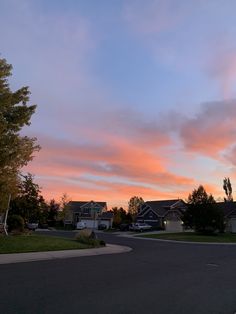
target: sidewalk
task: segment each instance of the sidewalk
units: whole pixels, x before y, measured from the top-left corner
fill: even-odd
[[[54,251],[40,252],[20,253],[4,254],[0,254],[0,264],[6,264],[26,262],[39,261],[45,260],[60,259],[76,257],[93,256],[95,255],[114,254],[130,252],[132,249],[129,247],[111,244],[107,244],[105,247],[99,248],[88,249],[74,250]]]

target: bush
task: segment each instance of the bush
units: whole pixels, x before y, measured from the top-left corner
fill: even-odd
[[[9,216],[7,221],[8,227],[8,231],[10,232],[14,230],[16,230],[20,232],[23,232],[24,230],[24,219],[19,215],[12,215],[10,216]]]
[[[106,246],[106,244],[104,240],[99,240],[100,247],[101,246]]]
[[[79,243],[90,245],[88,246],[94,247],[105,246],[105,242],[102,240],[98,240],[96,234],[92,231],[84,229],[77,233],[75,237],[76,241],[81,242]]]

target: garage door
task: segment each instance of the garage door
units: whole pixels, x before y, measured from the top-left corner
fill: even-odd
[[[175,221],[167,220],[166,223],[166,231],[171,232],[182,232],[182,230],[183,232],[182,221]]]
[[[97,229],[98,221],[97,223],[97,219],[94,223],[94,220],[81,219],[81,221],[86,223],[86,227],[90,229],[94,229],[93,228]]]
[[[111,226],[110,227],[110,222],[107,220],[101,220],[101,224],[105,224],[107,227],[108,230]]]
[[[231,232],[236,233],[236,218],[232,218],[234,219],[231,219]]]

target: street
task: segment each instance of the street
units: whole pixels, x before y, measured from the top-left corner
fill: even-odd
[[[103,239],[108,243],[124,245],[133,248],[131,252],[127,253],[36,262],[4,265],[0,265],[0,309],[3,314],[29,314],[36,313],[43,314],[54,313],[61,314],[78,313],[137,314],[141,313],[154,314],[180,314],[184,313],[199,314],[234,314],[236,310],[236,246],[212,245],[179,244],[120,237],[107,233],[100,233],[99,237]],[[69,232],[62,232],[57,234],[73,237],[75,233]]]

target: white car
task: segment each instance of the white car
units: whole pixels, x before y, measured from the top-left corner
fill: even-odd
[[[152,229],[152,226],[149,225],[145,223],[136,223],[133,225],[133,229],[132,230],[137,231],[144,232],[142,231],[147,231]]]
[[[85,229],[86,227],[86,223],[84,222],[78,222],[76,226],[76,229],[81,230]]]

